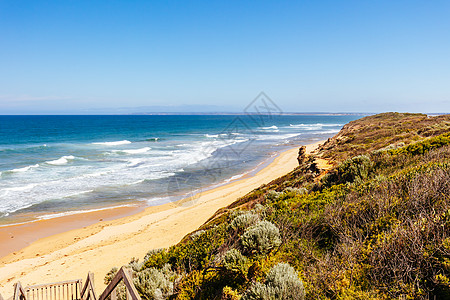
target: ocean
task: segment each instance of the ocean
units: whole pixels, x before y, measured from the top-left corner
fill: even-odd
[[[110,115],[106,116],[0,116],[0,224],[18,223],[113,207],[141,204],[148,205],[158,205],[197,194],[206,188],[230,182],[256,170],[278,152],[296,146],[326,139],[336,134],[345,123],[360,117],[353,115],[280,115],[276,116],[232,115]]]

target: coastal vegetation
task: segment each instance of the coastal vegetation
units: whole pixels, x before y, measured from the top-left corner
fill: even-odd
[[[335,137],[331,138],[290,173],[254,190],[228,207],[220,210],[198,230],[188,235],[179,243],[167,249],[151,250],[140,263],[135,258],[130,262],[136,287],[143,299],[395,299],[401,297],[408,299],[450,299],[450,116],[431,117],[421,114],[386,113],[367,117],[348,123]],[[317,161],[324,158],[333,165],[327,170],[319,169]],[[109,281],[117,270],[112,269],[105,280]]]

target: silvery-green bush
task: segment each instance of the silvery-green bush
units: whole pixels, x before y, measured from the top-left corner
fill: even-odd
[[[256,251],[259,253],[266,253],[281,244],[281,239],[280,235],[279,230],[274,224],[268,221],[262,221],[248,228],[241,237],[241,243],[244,248],[248,251]]]
[[[230,224],[230,228],[231,228],[236,231],[241,232],[243,231],[250,226],[254,225],[260,221],[259,215],[251,212],[246,212],[235,217],[231,223]]]
[[[270,300],[274,299],[269,287],[264,284],[259,282],[255,282],[247,289],[241,300]]]
[[[295,269],[286,263],[279,263],[272,268],[267,275],[265,284],[257,282],[253,283],[247,290],[241,300],[258,300],[256,299],[273,300],[277,299],[286,300],[303,300],[305,296],[303,284],[301,280],[299,279]]]
[[[197,231],[196,231],[190,235],[190,238],[193,240],[197,239],[199,237],[207,231],[203,230],[199,230]]]
[[[138,272],[141,269],[143,264],[139,262],[139,259],[138,259],[134,257],[133,257],[129,263],[128,262],[128,267],[132,269],[131,270],[134,272]]]
[[[173,294],[174,290],[174,281],[176,278],[176,273],[172,271],[170,265],[166,264],[163,268],[159,270],[155,268],[151,268],[145,269],[135,274],[133,281],[137,290],[143,298],[148,300],[153,299],[157,300],[162,299],[166,299]]]
[[[279,197],[281,193],[279,192],[273,191],[275,190],[270,190],[269,192],[265,194],[265,199],[269,201],[273,201],[277,199]]]
[[[308,191],[307,189],[303,187],[299,188],[296,188],[288,187],[283,190],[284,193],[293,193],[298,195],[302,195],[307,193]]]
[[[269,272],[266,278],[266,285],[270,287],[271,292],[275,297],[275,299],[304,299],[304,289],[302,281],[299,279],[295,269],[286,263],[277,263]]]
[[[253,207],[252,211],[257,214],[261,216],[265,215],[266,207],[259,203],[258,203]]]
[[[246,257],[242,255],[240,251],[236,249],[231,249],[226,252],[223,258],[223,265],[226,269],[231,270],[235,269],[240,270],[244,270],[247,259]]]

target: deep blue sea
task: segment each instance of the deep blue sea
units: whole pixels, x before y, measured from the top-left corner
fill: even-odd
[[[250,172],[277,152],[295,146],[325,139],[336,134],[344,124],[359,117],[354,115],[334,116],[310,116],[288,115],[279,116],[207,115],[122,115],[118,116],[0,116],[0,223],[13,223],[53,217],[107,207],[127,205],[139,202],[148,205],[158,205],[190,194],[209,186],[222,184]]]

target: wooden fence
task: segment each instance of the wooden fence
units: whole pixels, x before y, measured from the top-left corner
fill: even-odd
[[[142,300],[133,283],[131,273],[129,269],[122,267],[115,276],[110,283],[99,297],[97,297],[95,290],[93,273],[89,272],[84,287],[82,284],[82,280],[80,279],[47,284],[42,284],[30,286],[23,288],[20,282],[17,282],[14,286],[14,294],[12,300],[106,300],[109,295],[111,300],[117,300],[117,293],[116,288],[120,282],[123,282],[126,289],[126,296],[127,300]],[[0,295],[0,300],[4,300],[2,296]]]
[[[77,280],[73,280],[60,282],[49,284],[45,284],[29,286],[25,287],[24,289],[26,296],[26,300],[73,300],[80,299],[80,296],[82,281],[81,279]]]

